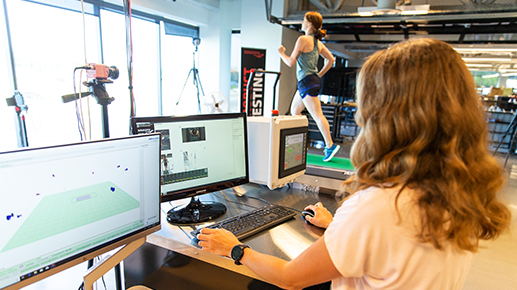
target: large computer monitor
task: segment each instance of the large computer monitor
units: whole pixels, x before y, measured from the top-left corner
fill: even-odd
[[[245,113],[230,113],[226,114],[215,114],[183,116],[132,117],[133,134],[138,134],[156,132],[161,133],[161,198],[162,202],[192,197],[190,203],[185,206],[174,207],[167,214],[167,220],[173,224],[183,224],[203,222],[214,219],[226,212],[226,205],[217,202],[203,203],[199,201],[198,195],[217,191],[238,186],[249,182],[248,171],[247,140],[247,126]]]
[[[40,148],[32,148],[8,152],[0,152],[0,229],[0,289],[18,289],[82,262],[89,260],[103,253],[132,242],[160,229],[159,173],[160,167],[160,134],[153,134]]]

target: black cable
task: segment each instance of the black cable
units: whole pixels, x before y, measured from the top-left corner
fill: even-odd
[[[107,290],[106,284],[105,281],[104,276],[100,277],[102,278],[103,286],[104,284],[104,289]]]
[[[78,123],[78,127],[80,134],[81,141],[83,141],[82,122],[80,116],[79,112],[78,114],[77,100],[76,98],[75,102],[76,112],[76,116]],[[75,78],[75,73],[77,69],[81,69],[83,67],[75,67],[73,73],[73,80],[74,96],[77,95],[76,85]]]

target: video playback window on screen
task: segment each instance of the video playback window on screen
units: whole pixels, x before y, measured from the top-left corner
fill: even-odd
[[[242,178],[246,176],[246,157],[245,123],[241,117],[235,118],[193,119],[177,117],[179,118],[167,120],[137,123],[137,129],[139,133],[152,132],[161,132],[161,171],[162,195],[183,190],[182,189],[200,187],[210,184]]]
[[[0,289],[22,280],[31,278],[108,244],[160,224],[159,193],[159,149],[160,135],[154,134],[145,136],[123,138],[3,153],[0,154],[0,175],[2,179],[0,186],[0,227],[2,231],[0,238]]]

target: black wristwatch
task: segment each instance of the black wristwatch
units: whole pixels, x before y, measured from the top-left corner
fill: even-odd
[[[240,244],[233,247],[233,248],[231,252],[231,257],[235,262],[236,265],[243,265],[239,262],[242,258],[244,253],[244,249],[249,248],[251,247],[245,244]]]

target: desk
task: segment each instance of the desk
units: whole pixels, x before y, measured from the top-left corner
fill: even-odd
[[[306,205],[321,202],[333,214],[340,203],[334,196],[318,195],[297,189],[285,187],[271,191],[266,187],[251,183],[241,186],[247,194],[241,197],[236,196],[231,189],[220,192],[200,196],[201,201],[217,201],[226,204],[227,212],[217,220],[223,219],[252,210],[256,207],[261,207],[267,203],[251,197],[261,198],[270,202],[300,210],[304,209]],[[245,239],[241,242],[248,244],[257,251],[284,259],[291,260],[312,244],[318,237],[318,228],[306,225],[298,214],[295,218],[275,227]],[[194,245],[190,233],[192,226],[180,226],[170,225],[166,219],[166,212],[174,206],[180,205],[188,202],[188,200],[182,200],[169,203],[162,203],[162,229],[147,237],[147,242],[185,255],[259,280],[264,280],[244,266],[237,266],[231,259],[208,253],[203,251]],[[206,225],[209,223],[199,224]]]

